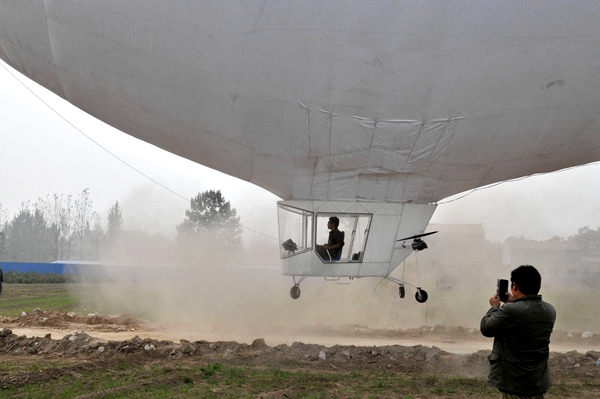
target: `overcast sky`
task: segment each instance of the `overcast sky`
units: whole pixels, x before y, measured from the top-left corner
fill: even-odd
[[[277,236],[276,196],[258,187],[184,159],[127,135],[95,119],[30,81],[0,60],[0,204],[10,217],[20,209],[21,203],[54,194],[78,196],[84,189],[89,188],[94,210],[105,219],[110,206],[119,200],[128,226],[173,235],[176,224],[182,222],[191,197],[206,189],[219,189],[238,211],[243,225],[272,237]],[[514,234],[542,240],[557,235],[566,237],[575,233],[578,228],[585,226],[595,229],[600,225],[600,163],[532,177],[479,190],[453,202],[441,201],[431,222],[438,223],[482,223],[489,240],[500,241]]]

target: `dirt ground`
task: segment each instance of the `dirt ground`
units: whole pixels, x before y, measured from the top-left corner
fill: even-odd
[[[227,340],[195,340],[175,337],[183,331],[158,324],[152,324],[128,315],[108,316],[94,314],[78,315],[73,313],[47,312],[38,309],[16,318],[0,317],[0,361],[19,359],[20,364],[37,362],[41,359],[69,364],[82,372],[87,368],[99,368],[112,362],[121,361],[159,365],[194,362],[207,363],[215,361],[228,364],[281,367],[302,370],[308,369],[342,372],[386,370],[401,373],[425,373],[485,377],[491,340],[481,336],[477,330],[460,327],[425,327],[409,330],[379,330],[357,325],[340,327],[308,326],[282,332],[282,339],[258,337],[248,344]],[[600,336],[582,338],[582,332],[558,332],[553,333],[550,363],[553,380],[562,382],[577,381],[588,388],[578,392],[576,398],[600,398]],[[0,373],[0,388],[18,386],[35,381],[47,381],[66,371],[53,367],[44,372],[26,373],[17,376]],[[293,337],[302,337],[307,344]],[[286,397],[282,394],[268,397]],[[370,343],[361,347],[360,342]],[[290,337],[295,340],[288,344]]]

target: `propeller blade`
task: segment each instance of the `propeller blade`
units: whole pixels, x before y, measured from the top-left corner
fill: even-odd
[[[420,234],[405,238],[397,240],[395,241],[404,241],[412,239],[414,239],[430,235],[437,233],[439,231],[436,231],[432,232],[424,233]]]

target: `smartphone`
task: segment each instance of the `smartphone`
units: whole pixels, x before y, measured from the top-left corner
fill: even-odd
[[[498,279],[497,282],[497,293],[499,298],[501,302],[506,302],[508,299],[507,293],[508,289],[508,280],[502,279]]]

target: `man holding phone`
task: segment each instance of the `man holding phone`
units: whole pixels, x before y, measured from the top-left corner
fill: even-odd
[[[541,275],[532,265],[522,265],[511,272],[511,292],[507,292],[506,302],[502,305],[497,292],[489,300],[491,307],[481,321],[481,333],[487,337],[494,337],[493,349],[489,357],[490,367],[488,378],[488,384],[499,389],[503,399],[524,398],[541,399],[551,385],[548,364],[550,338],[556,317],[556,312],[553,306],[543,301],[538,293],[541,286]]]

